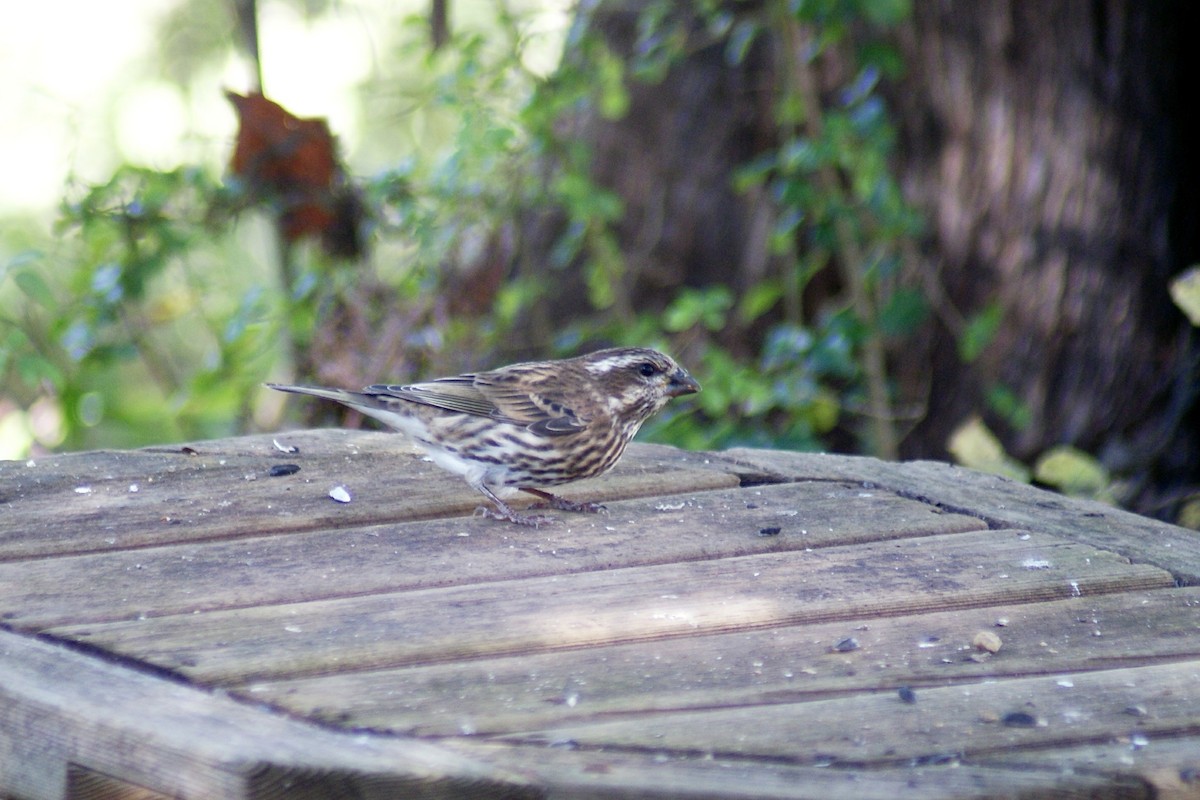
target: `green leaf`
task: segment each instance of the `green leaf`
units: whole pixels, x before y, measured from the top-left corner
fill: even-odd
[[[554,190],[568,208],[572,217],[578,220],[598,219],[604,221],[612,221],[620,218],[624,211],[623,202],[619,196],[596,185],[589,176],[580,172],[567,172],[560,176],[554,184]]]
[[[960,358],[966,363],[973,363],[993,340],[999,328],[1003,318],[1003,310],[998,302],[993,302],[968,320],[967,324],[958,342],[958,346]]]
[[[999,415],[1015,430],[1025,430],[1032,422],[1032,412],[1026,403],[1010,388],[1002,384],[998,384],[989,387],[986,392],[985,398],[989,408]]]
[[[911,0],[870,0],[855,6],[868,22],[880,27],[890,27],[903,21],[911,15]]]
[[[896,337],[907,335],[917,329],[925,320],[928,314],[928,306],[924,297],[919,290],[911,288],[902,288],[893,293],[879,315],[879,327],[885,335]]]
[[[629,94],[624,84],[624,63],[620,58],[605,50],[597,61],[597,78],[600,89],[599,104],[600,115],[609,120],[615,120],[624,117],[628,110],[630,102]]]
[[[735,192],[743,193],[751,189],[762,185],[765,180],[776,167],[777,163],[776,153],[768,152],[753,159],[735,170],[732,179],[732,184]]]
[[[691,327],[699,320],[701,312],[700,306],[689,298],[681,295],[663,312],[662,323],[664,329],[670,332],[677,332],[685,330]]]
[[[727,317],[727,313],[733,303],[732,291],[727,287],[718,285],[703,290],[689,289],[682,291],[663,313],[663,326],[667,331],[676,332],[686,330],[701,323],[705,328],[715,331],[724,327]]]
[[[1172,280],[1169,286],[1170,295],[1175,303],[1185,314],[1193,325],[1200,327],[1200,265],[1194,265]]]
[[[832,430],[837,424],[840,413],[840,408],[837,396],[833,392],[823,389],[815,396],[808,410],[808,416],[815,431],[819,433],[826,433]]]
[[[980,418],[974,416],[954,430],[946,446],[958,464],[969,468],[1004,476],[1023,482],[1029,482],[1029,471],[1024,465],[1009,456],[996,436],[991,432]]]
[[[785,142],[779,149],[779,163],[782,170],[789,173],[808,172],[823,166],[829,159],[829,155],[826,149],[806,137],[798,137]]]
[[[591,257],[585,269],[585,279],[588,289],[588,298],[595,309],[604,309],[613,305],[617,297],[617,287],[625,273],[625,263],[621,252],[613,237],[605,233],[599,233],[589,238]]]
[[[772,252],[779,254],[786,252],[791,246],[795,238],[795,231],[804,220],[805,216],[804,210],[799,207],[785,208],[775,222],[769,234]]]
[[[731,66],[735,66],[743,62],[750,47],[760,31],[758,21],[750,19],[742,19],[734,26],[726,43],[725,52],[726,63]]]
[[[1041,455],[1034,466],[1034,476],[1038,481],[1054,487],[1067,494],[1102,497],[1112,482],[1110,476],[1098,460],[1086,453],[1070,446],[1058,446]]]
[[[56,387],[61,386],[64,380],[63,374],[54,363],[35,353],[25,353],[18,356],[16,363],[17,371],[23,383],[31,387],[38,387],[42,382],[47,382]]]
[[[7,335],[0,339],[0,376],[4,375],[13,359],[20,357],[22,353],[32,347],[27,334],[18,328],[12,327],[7,330]]]
[[[1184,502],[1180,509],[1176,522],[1177,525],[1193,530],[1200,531],[1200,496],[1195,496]]]
[[[777,280],[764,280],[751,286],[743,295],[738,305],[738,316],[741,322],[745,324],[752,323],[776,305],[782,296],[782,288]]]
[[[13,277],[14,282],[23,293],[36,303],[49,310],[54,310],[57,306],[54,294],[39,273],[31,269],[21,269]]]
[[[18,253],[8,260],[9,261],[0,267],[0,282],[10,272],[19,268],[31,265],[41,260],[45,256],[41,251],[34,249],[29,249]]]
[[[906,66],[904,58],[895,46],[882,42],[872,41],[864,44],[859,48],[859,54],[862,62],[871,64],[879,68],[885,78],[896,79],[903,77]]]

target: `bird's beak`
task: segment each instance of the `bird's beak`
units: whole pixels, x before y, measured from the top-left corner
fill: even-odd
[[[671,375],[666,392],[669,397],[675,397],[700,392],[701,388],[698,382],[682,369],[678,369]]]

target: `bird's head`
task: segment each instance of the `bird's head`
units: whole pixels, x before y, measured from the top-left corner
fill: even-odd
[[[698,382],[671,358],[655,350],[646,348],[617,348],[594,352],[580,358],[583,368],[595,382],[610,414],[638,426],[659,410],[672,398],[701,391]]]

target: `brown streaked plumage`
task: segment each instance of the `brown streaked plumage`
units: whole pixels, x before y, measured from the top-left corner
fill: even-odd
[[[668,356],[648,348],[613,348],[570,359],[520,363],[485,372],[467,374],[408,385],[373,385],[357,392],[323,388],[267,384],[270,388],[333,400],[356,409],[406,434],[442,468],[460,475],[495,504],[497,510],[481,509],[486,516],[533,526],[551,520],[547,517],[521,514],[509,507],[498,494],[517,489],[540,497],[547,506],[562,510],[596,512],[603,508],[593,503],[573,503],[543,489],[603,474],[613,467],[642,424],[674,397],[700,391],[699,384]]]

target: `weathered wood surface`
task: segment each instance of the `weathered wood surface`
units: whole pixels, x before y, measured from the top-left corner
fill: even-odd
[[[0,466],[0,560],[72,553],[107,552],[160,544],[240,538],[275,533],[334,529],[373,523],[468,515],[483,499],[464,484],[426,461],[398,435],[332,430],[314,433],[249,437],[127,452],[99,451]],[[737,477],[707,464],[699,456],[656,458],[651,448],[596,487],[599,500],[738,485]],[[329,501],[329,489],[340,484],[349,488],[355,501],[342,505]],[[299,472],[271,477],[272,466],[303,466]],[[589,483],[580,482],[562,494],[589,492]],[[300,449],[298,453],[281,452],[273,443]]]
[[[477,792],[519,797],[537,796],[524,780],[429,743],[380,737],[351,737],[136,669],[133,665],[81,654],[63,646],[0,631],[0,705],[4,715],[0,727],[0,791],[15,797],[63,797],[72,782],[80,790],[98,786],[114,795],[117,788],[134,787],[172,797],[220,798],[286,796],[288,783],[303,787],[307,797],[391,797],[398,796],[453,797]]]
[[[0,793],[18,797],[341,797],[442,796],[665,797],[1200,797],[1200,538],[1193,532],[944,465],[758,451],[694,453],[636,445],[611,476],[566,488],[565,495],[606,503],[607,515],[558,514],[559,522],[533,531],[469,515],[481,499],[387,434],[317,431],[110,453],[88,453],[0,466]],[[975,646],[981,633],[999,637],[994,654]],[[334,503],[328,491],[347,486],[353,502]],[[272,478],[277,464],[296,464],[299,472]]]

